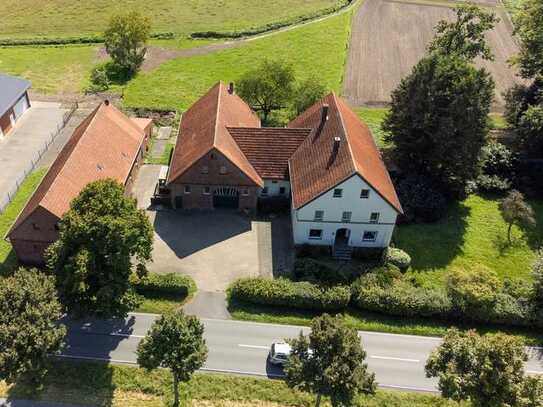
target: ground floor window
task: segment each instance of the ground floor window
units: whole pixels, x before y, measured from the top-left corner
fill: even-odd
[[[191,193],[191,187],[188,185],[187,184],[184,188],[184,193],[187,194]]]
[[[362,240],[368,242],[372,242],[376,241],[377,235],[377,231],[366,231],[363,233],[363,237]]]
[[[204,192],[202,192],[206,195],[209,195],[210,193],[210,187],[206,186],[205,188],[204,186]]]
[[[322,239],[322,229],[310,229],[309,234],[309,239],[313,239],[318,240]]]

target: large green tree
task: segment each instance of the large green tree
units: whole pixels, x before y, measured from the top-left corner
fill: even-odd
[[[326,89],[322,83],[314,77],[309,78],[300,82],[296,85],[292,100],[293,119],[295,118],[319,100],[325,96]]]
[[[487,119],[494,91],[494,82],[488,72],[474,68],[465,58],[437,53],[433,53],[419,61],[410,75],[403,79],[397,89],[393,90],[391,108],[383,122],[383,129],[387,132],[386,141],[394,144],[394,154],[398,164],[404,171],[417,173],[437,180],[447,192],[459,195],[463,193],[467,182],[477,176],[481,151],[486,142],[488,128]]]
[[[151,26],[150,19],[136,11],[133,11],[125,14],[119,14],[112,16],[104,33],[104,38],[106,51],[111,57],[114,64],[125,71],[130,75],[135,73],[139,69],[145,58],[147,49],[146,44],[151,31]]]
[[[473,407],[519,407],[530,404],[523,404],[522,398],[524,394],[527,400],[535,398],[527,393],[524,366],[527,357],[522,340],[502,334],[479,336],[475,331],[463,332],[453,329],[445,335],[442,343],[431,355],[426,364],[426,373],[428,377],[438,377],[438,386],[443,396],[457,401],[470,400]]]
[[[60,299],[67,311],[77,316],[86,315],[108,316],[125,315],[135,304],[135,296],[130,288],[129,277],[134,268],[141,277],[147,274],[145,265],[151,258],[153,235],[153,229],[147,216],[143,210],[138,209],[134,199],[126,196],[123,185],[112,179],[105,179],[88,184],[72,202],[70,209],[63,217],[60,224],[60,237],[46,252],[48,269],[55,275]]]
[[[35,385],[39,384],[46,372],[46,360],[49,355],[59,350],[66,332],[65,327],[57,322],[62,317],[61,306],[58,301],[53,278],[37,270],[28,270],[21,268],[8,277],[0,279],[0,380],[4,380],[9,383],[13,383],[21,379],[30,381]]]
[[[294,71],[292,65],[280,60],[271,60],[265,59],[258,67],[245,73],[240,79],[238,83],[238,94],[255,110],[261,113],[264,124],[268,124],[272,112],[288,107],[291,102],[294,93],[295,85],[295,80]]]
[[[541,0],[524,0],[519,3],[519,7],[514,16],[515,34],[520,40],[520,51],[515,60],[520,68],[521,74],[524,78],[538,78],[543,79],[543,4]]]
[[[429,47],[430,52],[439,52],[445,55],[456,55],[471,60],[479,56],[487,60],[493,60],[493,55],[491,50],[486,42],[485,35],[486,32],[493,29],[494,25],[499,21],[494,14],[483,9],[474,4],[463,4],[455,7],[456,19],[452,21],[446,20],[441,20],[436,27],[436,35]]]
[[[154,323],[147,335],[138,346],[137,353],[138,364],[145,369],[151,370],[161,367],[169,368],[173,376],[174,398],[174,407],[179,406],[179,382],[188,382],[194,372],[203,366],[207,357],[207,347],[203,337],[204,329],[203,325],[195,316],[186,316],[180,311],[164,315]]]
[[[289,340],[293,350],[285,368],[286,382],[290,387],[314,393],[317,395],[316,406],[320,405],[322,396],[329,396],[333,406],[351,406],[355,397],[359,394],[373,394],[376,389],[374,374],[370,374],[364,361],[366,357],[356,330],[346,327],[340,319],[323,313],[322,317],[313,318],[310,335],[306,336],[301,333],[298,338]]]

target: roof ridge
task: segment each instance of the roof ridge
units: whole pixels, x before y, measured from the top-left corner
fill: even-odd
[[[216,144],[217,138],[218,128],[220,120],[219,121],[220,107],[221,96],[222,86],[222,82],[221,79],[218,83],[217,102],[216,113],[214,118],[215,122],[214,127],[213,140],[212,147],[216,149]]]
[[[348,131],[345,125],[341,110],[339,104],[338,105],[337,95],[332,90],[331,94],[339,116],[341,125],[342,126],[349,153],[351,160],[350,160],[353,166],[354,172],[359,173],[358,165],[355,159],[350,143]]]

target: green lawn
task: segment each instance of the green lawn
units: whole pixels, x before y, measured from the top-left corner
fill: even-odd
[[[12,271],[17,263],[13,250],[9,241],[4,239],[5,236],[30,197],[41,181],[47,172],[47,168],[43,168],[35,171],[28,176],[19,189],[13,200],[0,215],[0,234],[2,238],[0,241],[0,274]]]
[[[271,0],[265,1],[243,0],[221,0],[217,1],[203,0],[180,1],[176,0],[120,0],[113,2],[106,0],[88,0],[83,3],[66,0],[51,0],[40,2],[40,6],[36,8],[36,0],[3,0],[2,5],[3,13],[0,34],[1,38],[58,37],[72,37],[100,33],[104,30],[111,15],[129,10],[138,10],[151,18],[153,31],[186,34],[196,31],[221,30],[240,30],[286,20],[337,5],[338,0]]]
[[[79,93],[88,85],[90,71],[95,63],[96,46],[52,46],[32,47],[28,46],[8,47],[0,47],[0,72],[24,77],[32,82],[32,89],[37,92],[48,94]]]
[[[387,108],[357,108],[355,110],[359,117],[367,124],[371,131],[377,145],[381,148],[387,146],[383,139],[385,134],[385,132],[381,128],[381,124],[388,110]]]
[[[543,234],[543,202],[531,202],[537,214],[538,226],[534,231],[524,231],[514,227],[513,232],[513,245],[507,245],[506,231],[507,227],[499,211],[499,198],[485,197],[474,195],[462,202],[452,205],[446,217],[435,223],[397,226],[393,240],[395,244],[409,253],[412,259],[411,273],[423,284],[442,284],[445,273],[453,267],[468,268],[478,263],[486,266],[497,272],[501,278],[514,277],[529,279],[531,266],[537,249],[540,245]]]
[[[301,79],[314,74],[330,90],[340,91],[349,36],[352,10],[347,13],[299,28],[252,41],[238,48],[225,50],[207,55],[176,59],[168,62],[152,72],[140,74],[126,86],[124,93],[124,104],[129,107],[179,108],[185,109],[201,96],[218,80],[235,81],[246,71],[255,67],[263,58],[281,58],[293,64],[297,74]]]
[[[161,407],[171,404],[171,379],[169,371],[161,369],[150,373],[138,368],[92,363],[53,362],[47,376],[44,387],[40,392],[33,386],[18,384],[10,388],[0,382],[0,396],[9,396],[15,399],[37,399],[52,402],[59,402],[102,406]],[[183,405],[188,405],[187,399],[192,400],[190,405],[194,407],[209,407],[213,406],[234,407],[253,407],[310,406],[314,405],[314,398],[309,394],[291,390],[280,380],[211,374],[196,374],[188,385],[181,385]],[[457,403],[446,401],[436,396],[426,394],[385,391],[378,391],[375,397],[360,397],[355,406],[374,407],[459,407]],[[329,407],[329,403],[325,401],[322,405]]]

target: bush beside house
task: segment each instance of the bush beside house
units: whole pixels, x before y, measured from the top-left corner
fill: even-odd
[[[174,273],[162,274],[150,273],[145,277],[140,279],[135,274],[131,278],[131,284],[139,295],[163,296],[172,296],[187,297],[196,291],[196,285],[194,281],[191,277]]]

